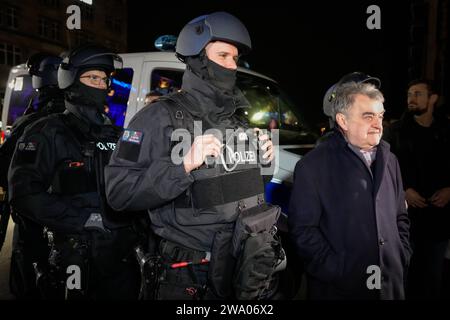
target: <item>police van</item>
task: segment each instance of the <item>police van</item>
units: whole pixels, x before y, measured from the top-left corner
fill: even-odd
[[[266,187],[267,201],[280,205],[283,212],[287,212],[287,208],[294,169],[297,162],[302,156],[314,147],[317,136],[309,130],[302,116],[301,111],[280,88],[277,82],[263,75],[244,67],[238,67],[237,84],[244,94],[249,102],[251,107],[244,112],[252,126],[264,129],[274,128],[279,129],[279,155],[278,168],[271,181]],[[123,60],[123,69],[118,70],[114,75],[112,81],[112,90],[108,98],[107,114],[117,126],[126,127],[133,116],[144,107],[145,95],[153,90],[163,95],[180,89],[185,65],[177,59],[174,52],[148,52],[146,53],[132,53],[120,54]],[[21,116],[37,93],[31,86],[31,78],[28,74],[25,63],[12,68],[8,79],[2,115],[3,130],[7,136],[11,126],[16,119]]]

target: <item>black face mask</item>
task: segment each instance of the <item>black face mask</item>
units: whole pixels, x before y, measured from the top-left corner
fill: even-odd
[[[206,60],[207,68],[210,78],[211,83],[218,88],[226,92],[232,92],[235,86],[236,82],[236,76],[237,70],[229,69],[222,66],[214,62],[207,58]]]
[[[77,80],[66,92],[66,99],[70,102],[81,106],[95,109],[99,111],[99,112],[103,112],[106,103],[106,99],[109,89],[101,89],[85,85]]]
[[[106,98],[108,93],[108,89],[100,89],[88,86],[78,81],[77,80],[65,93],[65,99],[71,104],[66,106],[67,109],[78,117],[84,119],[91,124],[102,125],[104,122],[104,107],[106,103]]]
[[[198,56],[188,57],[187,64],[191,71],[202,79],[207,81],[215,87],[221,91],[232,95],[233,90],[235,87],[237,70],[228,69],[212,61],[207,57],[205,52],[203,50]]]

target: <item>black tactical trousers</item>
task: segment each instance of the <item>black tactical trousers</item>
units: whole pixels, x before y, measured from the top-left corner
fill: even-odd
[[[113,299],[137,299],[139,291],[139,268],[133,254],[133,248],[137,241],[137,236],[131,228],[126,227],[124,228],[110,230],[106,233],[94,231],[77,236],[64,236],[64,239],[58,243],[57,247],[60,252],[60,275],[70,284],[69,275],[63,273],[72,265],[79,266],[81,273],[81,290],[75,289],[67,290],[67,282],[64,286],[66,287],[64,299],[92,299],[96,300]]]
[[[93,284],[93,292],[92,297],[96,299],[137,299],[139,291],[140,276],[139,267],[134,256],[133,248],[138,241],[138,236],[131,227],[125,227],[123,228],[111,230],[111,234],[97,234],[96,243],[96,248],[92,251],[93,257],[92,273],[91,280]]]
[[[46,269],[49,251],[47,241],[44,237],[42,226],[39,225],[30,220],[19,217],[15,227],[11,260],[10,277],[10,289],[17,299],[39,299],[41,296],[39,288],[36,287],[36,275],[32,264],[37,262],[37,266],[42,269]]]

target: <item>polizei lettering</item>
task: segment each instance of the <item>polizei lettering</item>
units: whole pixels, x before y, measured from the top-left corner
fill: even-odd
[[[256,155],[254,151],[238,151],[234,152],[234,159],[231,159],[232,162],[243,163],[247,162],[256,163]]]
[[[97,148],[102,151],[106,151],[111,150],[111,151],[115,150],[116,147],[116,143],[109,142],[107,143],[101,142],[97,142],[96,145]]]

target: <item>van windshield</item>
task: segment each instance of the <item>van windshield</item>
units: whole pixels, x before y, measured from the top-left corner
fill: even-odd
[[[237,77],[237,84],[244,94],[251,107],[240,110],[239,112],[244,113],[252,127],[257,127],[263,129],[280,129],[280,145],[299,144],[314,144],[317,139],[317,135],[312,132],[309,128],[301,114],[301,110],[282,92],[276,83],[262,78],[240,72]]]

